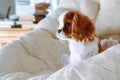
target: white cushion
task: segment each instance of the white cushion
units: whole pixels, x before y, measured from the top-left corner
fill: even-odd
[[[80,5],[79,3],[80,12],[86,15],[94,21],[95,21],[96,17],[98,13],[100,5],[99,7],[99,1],[97,0],[79,0]]]
[[[58,71],[49,76],[47,80],[120,80],[120,77],[117,75],[120,75],[120,68],[119,70],[120,64],[120,45],[115,45],[117,46],[114,46],[110,48],[102,53],[98,55],[83,61],[76,63],[72,65],[69,65],[64,67]]]
[[[100,0],[100,10],[98,16],[96,20],[96,31],[97,29],[96,34],[100,36],[101,35],[113,34],[120,33],[120,0]]]
[[[99,9],[99,1],[97,0],[61,0],[61,2],[59,6],[62,7],[69,9],[80,11],[82,13],[88,16],[92,19],[94,20],[96,16]]]

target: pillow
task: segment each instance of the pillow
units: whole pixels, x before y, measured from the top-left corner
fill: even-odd
[[[97,0],[61,0],[60,4],[58,5],[61,7],[62,7],[70,9],[79,11],[84,14],[88,16],[90,18],[94,20],[98,12],[99,8],[99,1]]]
[[[97,18],[95,23],[96,27],[96,34],[99,36],[105,35],[118,34],[120,33],[120,0],[100,0],[100,10]]]
[[[98,15],[100,5],[99,7],[99,1],[97,0],[79,0],[80,5],[79,3],[80,12],[84,14],[94,21],[96,20],[96,16]]]

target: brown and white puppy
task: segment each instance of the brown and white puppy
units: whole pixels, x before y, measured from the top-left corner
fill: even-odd
[[[76,11],[67,11],[63,13],[59,16],[58,21],[59,22],[58,29],[56,33],[56,35],[59,39],[64,40],[70,41],[69,42],[70,55],[69,60],[70,64],[72,64],[79,61],[86,59],[98,54],[102,51],[102,49],[99,43],[99,39],[96,37],[95,36],[95,27],[92,21],[93,20],[91,20],[86,16]]]

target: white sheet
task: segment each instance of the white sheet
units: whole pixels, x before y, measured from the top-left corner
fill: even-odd
[[[74,65],[69,65],[60,69],[61,67],[58,61],[62,54],[67,53],[68,53],[68,49],[67,45],[63,44],[62,44],[56,39],[55,38],[55,33],[57,29],[57,17],[63,12],[67,10],[72,9],[80,11],[88,16],[96,22],[98,18],[99,10],[104,12],[104,6],[108,4],[101,4],[105,1],[109,1],[109,0],[62,0],[60,4],[57,9],[50,14],[44,19],[40,22],[36,28],[23,36],[20,37],[16,40],[12,42],[4,47],[0,49],[0,80],[28,80],[26,79],[35,80],[44,80],[48,78],[47,80],[120,80],[120,76],[119,78],[120,72],[120,57],[119,59],[120,53],[120,45],[115,46],[111,48],[99,55],[91,58],[87,60],[77,63]],[[119,0],[110,0],[111,3],[109,3],[110,6],[114,2],[118,5],[114,5],[113,10],[110,7],[107,7],[108,13],[111,14],[110,19],[106,18],[109,25],[109,19],[110,20],[112,20],[112,16],[114,17],[112,13],[111,13],[114,9],[114,12],[118,11],[119,8],[115,9],[117,7],[119,7]],[[110,30],[110,34],[111,32],[115,32],[114,30],[118,30],[119,33],[119,30],[119,14],[114,19],[114,24],[116,25],[112,25],[113,27]],[[103,17],[99,17],[99,20],[105,17],[104,15]],[[109,30],[109,26],[106,28],[105,26],[105,29]],[[59,70],[55,74],[56,69]],[[103,8],[103,10],[101,10],[101,5]],[[103,31],[103,28],[99,30]],[[101,25],[104,23],[99,23]],[[113,30],[113,28],[118,28]],[[104,38],[107,36],[104,33],[105,37]],[[45,28],[43,29],[40,28]]]
[[[47,80],[120,80],[120,56],[119,58],[120,54],[120,44],[118,45],[117,45],[113,47],[110,48],[99,55],[96,56],[84,61],[82,61],[73,65],[69,65],[61,69],[55,73],[50,76]]]
[[[53,38],[53,37],[50,33],[43,29],[37,30],[37,29],[30,32],[29,32],[25,35],[18,38],[14,41],[12,42],[0,49],[0,74],[1,80],[8,80],[5,78],[8,78],[10,80],[17,80],[19,76],[23,76],[23,79],[22,77],[18,80],[27,80],[25,79],[29,78],[34,75],[38,75],[40,72],[50,70],[55,70],[60,68],[59,60],[61,55],[65,53],[68,53],[67,45],[63,44],[61,44],[58,40]],[[23,72],[21,73],[19,75],[19,72]],[[14,76],[14,78],[10,78],[13,76]],[[26,74],[26,72],[29,73],[29,74]],[[15,73],[14,75],[11,73]],[[30,73],[32,75],[29,75]],[[10,76],[5,76],[8,75]]]

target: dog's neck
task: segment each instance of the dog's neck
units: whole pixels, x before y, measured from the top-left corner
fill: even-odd
[[[74,61],[80,61],[88,58],[98,54],[98,40],[96,37],[93,41],[87,42],[78,42],[74,40],[73,39],[69,40],[69,44],[70,54],[70,59],[72,59],[70,62],[74,63]]]

